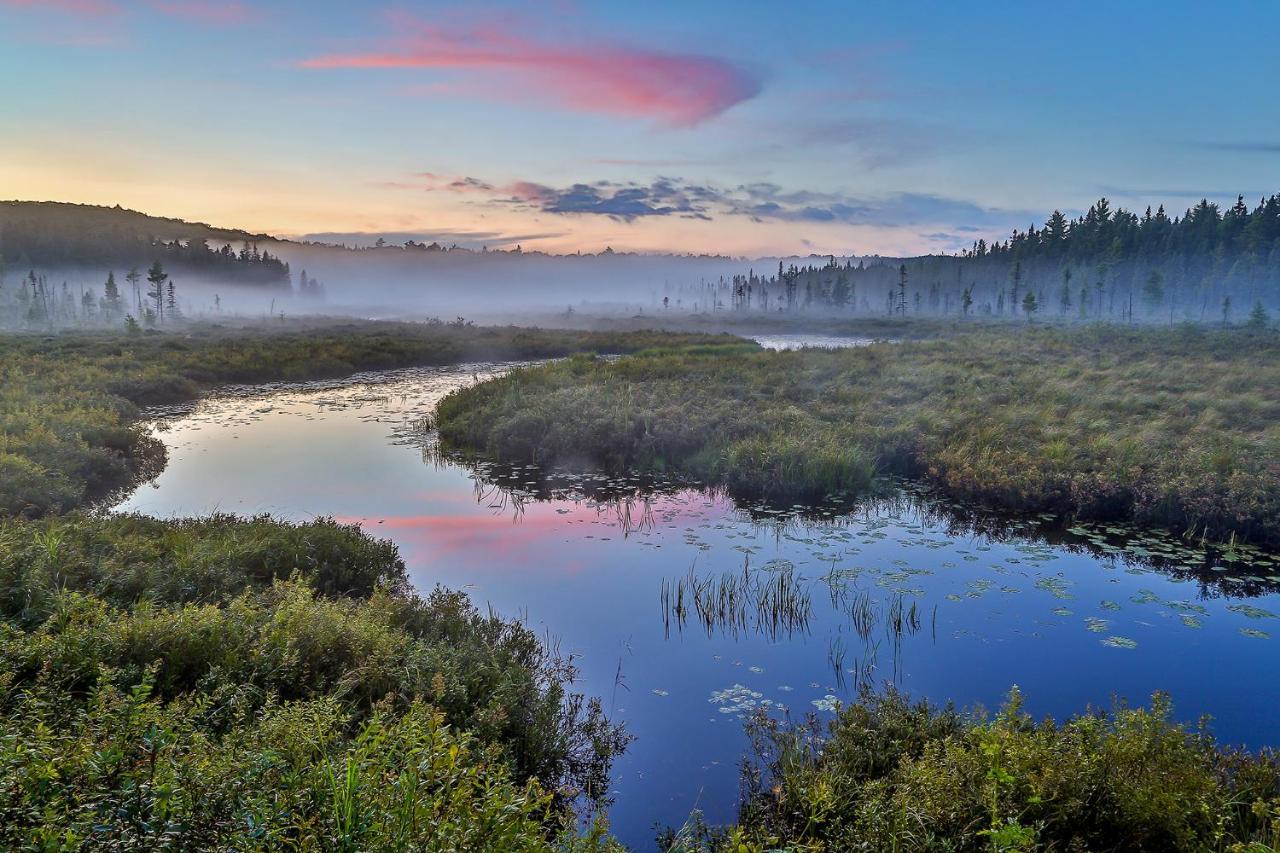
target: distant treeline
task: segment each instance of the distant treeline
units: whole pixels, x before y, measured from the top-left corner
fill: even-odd
[[[800,267],[779,265],[776,274],[759,275],[753,270],[730,279],[667,290],[663,307],[699,311],[718,310],[876,314],[974,315],[1044,317],[1091,321],[1170,322],[1181,321],[1266,322],[1267,311],[1280,307],[1280,195],[1272,195],[1251,209],[1242,197],[1226,211],[1205,199],[1178,217],[1169,218],[1163,206],[1140,215],[1113,207],[1105,197],[1073,220],[1056,210],[1041,228],[1033,226],[989,245],[982,239],[960,255],[836,262]]]
[[[291,283],[289,265],[258,246],[259,235],[215,229],[205,225],[152,217],[124,209],[53,203],[6,202],[0,205],[0,267],[22,274],[37,270],[76,268],[126,271],[135,267],[146,268],[157,262],[176,272],[214,277],[232,283],[286,287]]]

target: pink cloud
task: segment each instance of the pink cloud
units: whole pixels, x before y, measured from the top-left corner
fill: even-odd
[[[12,8],[51,10],[76,15],[99,17],[114,15],[120,11],[120,7],[110,0],[0,0],[0,4]]]
[[[507,98],[517,89],[520,95],[542,97],[574,110],[652,119],[674,126],[693,126],[757,95],[761,86],[751,73],[723,59],[703,55],[670,53],[620,46],[571,46],[542,42],[489,27],[465,31],[452,31],[400,17],[396,22],[405,33],[376,51],[322,56],[304,61],[302,67],[314,69],[354,68],[365,69],[446,69],[479,72],[495,76]]]
[[[145,5],[155,11],[165,15],[186,18],[206,23],[228,25],[245,23],[256,16],[256,11],[247,4],[233,0],[226,2],[214,2],[210,0],[145,0]],[[0,0],[0,6],[19,9],[48,10],[77,16],[99,18],[120,16],[125,10],[123,6],[114,0]]]

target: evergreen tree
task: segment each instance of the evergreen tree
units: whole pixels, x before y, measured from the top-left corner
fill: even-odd
[[[134,307],[136,312],[140,312],[142,307],[139,283],[142,277],[137,267],[133,267],[125,277],[130,284],[132,288],[135,303]]]
[[[1250,313],[1248,323],[1249,327],[1255,329],[1263,329],[1267,327],[1270,321],[1269,315],[1260,301],[1257,301]]]
[[[1164,286],[1164,275],[1158,270],[1152,270],[1144,283],[1142,292],[1144,300],[1147,304],[1150,313],[1154,313],[1163,301],[1165,293]]]
[[[111,318],[117,317],[121,309],[121,298],[116,281],[114,277],[114,271],[109,273],[104,286],[104,291],[102,304],[104,313]]]
[[[1038,310],[1038,302],[1035,293],[1029,289],[1025,294],[1022,300],[1022,309],[1028,320],[1030,322],[1034,313]]]
[[[831,301],[834,306],[839,309],[843,309],[848,303],[850,298],[850,291],[848,278],[846,274],[842,272],[837,276],[832,288],[831,295]]]
[[[181,314],[176,297],[176,289],[174,281],[170,279],[167,286],[167,294],[165,308],[171,319],[177,320],[181,318]]]
[[[153,263],[148,272],[147,279],[153,288],[148,291],[148,297],[155,302],[155,314],[156,322],[163,323],[164,315],[164,285],[169,277],[158,260]]]

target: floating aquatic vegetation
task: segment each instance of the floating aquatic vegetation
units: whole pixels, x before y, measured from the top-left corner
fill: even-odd
[[[1103,599],[1099,605],[1100,609],[1108,611],[1119,611],[1123,608],[1118,602]]]
[[[823,698],[812,700],[811,704],[820,711],[824,711],[834,713],[838,712],[842,704],[839,698],[832,694],[826,694]]]
[[[1276,614],[1272,612],[1252,605],[1244,604],[1234,604],[1227,607],[1229,611],[1240,614],[1252,619],[1276,618]]]
[[[1137,647],[1137,642],[1131,638],[1120,636],[1110,636],[1099,641],[1104,645],[1112,648],[1133,649]]]
[[[735,683],[731,687],[712,692],[708,701],[718,706],[719,712],[723,714],[741,714],[753,710],[760,704],[763,694],[740,684]]]
[[[1250,628],[1241,628],[1238,632],[1244,636],[1259,639],[1270,639],[1270,633],[1261,630]]]
[[[669,691],[663,689],[655,688],[651,690],[653,694],[660,697],[664,697],[669,695]]]
[[[1203,622],[1198,617],[1188,614],[1181,614],[1180,618],[1184,626],[1191,628],[1202,628]]]
[[[1074,597],[1067,590],[1069,583],[1061,577],[1054,576],[1040,578],[1035,581],[1034,587],[1043,591],[1049,592],[1053,597],[1064,600],[1070,600]]]
[[[1137,593],[1130,597],[1131,602],[1137,604],[1143,604],[1160,603],[1161,599],[1154,591],[1142,587]]]
[[[1060,617],[1065,617],[1073,615],[1073,611],[1070,610],[1064,607],[1056,607],[1051,612]]]
[[[1085,620],[1087,630],[1097,633],[1105,631],[1109,625],[1109,620],[1093,617],[1086,617]]]

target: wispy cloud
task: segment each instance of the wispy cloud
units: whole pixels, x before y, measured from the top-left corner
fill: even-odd
[[[380,238],[390,245],[402,245],[409,240],[426,244],[434,242],[445,246],[458,245],[469,248],[479,248],[483,246],[494,248],[557,238],[565,236],[565,232],[504,232],[460,229],[455,230],[319,232],[297,235],[294,239],[313,242],[361,247],[373,247]]]
[[[226,25],[243,24],[258,16],[257,10],[246,3],[233,0],[226,2],[216,2],[212,0],[133,0],[129,3],[123,3],[116,0],[0,0],[0,7],[56,12],[76,17],[99,19],[120,17],[130,10],[150,10],[167,16],[185,18],[211,24]]]
[[[1222,151],[1245,153],[1280,153],[1280,142],[1256,141],[1210,141],[1199,143],[1199,147]]]
[[[482,203],[566,216],[601,216],[624,222],[653,217],[676,217],[706,220],[722,217],[743,217],[757,222],[826,223],[885,226],[946,225],[952,230],[1005,228],[1024,221],[1034,213],[991,208],[972,202],[932,194],[906,193],[862,197],[846,193],[789,189],[767,182],[725,186],[670,177],[659,177],[647,183],[600,181],[557,187],[525,180],[502,184],[471,177],[444,178],[425,172],[412,181],[393,182],[389,185],[431,191],[462,192],[479,196]]]
[[[0,5],[11,8],[55,11],[68,14],[92,17],[103,17],[117,14],[122,10],[120,6],[111,0],[0,0]]]
[[[257,16],[256,10],[242,2],[212,2],[212,0],[148,0],[148,4],[155,10],[167,15],[186,18],[206,23],[222,25],[235,25],[247,23]]]
[[[485,90],[496,96],[536,96],[577,111],[653,119],[672,126],[694,126],[756,96],[762,88],[756,75],[724,59],[706,55],[664,52],[619,45],[571,45],[540,41],[489,25],[469,30],[449,29],[400,16],[395,19],[402,33],[368,51],[327,55],[305,60],[302,67],[317,69],[447,69],[487,75],[492,85]]]

